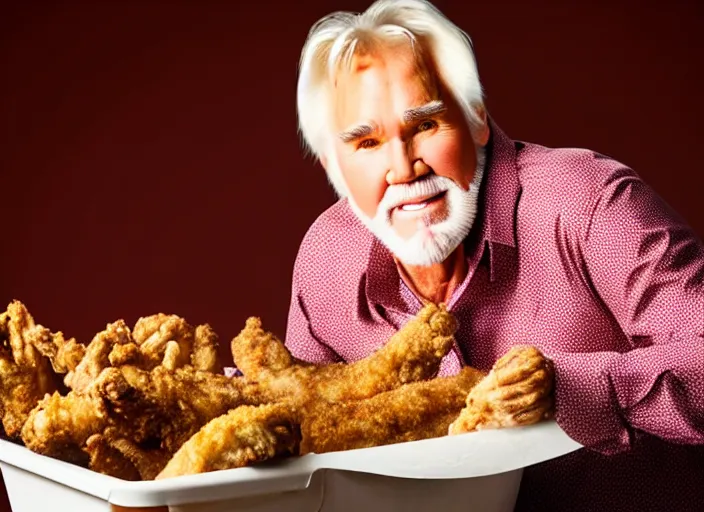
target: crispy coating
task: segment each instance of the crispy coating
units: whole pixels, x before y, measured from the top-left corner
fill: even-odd
[[[56,390],[59,380],[52,370],[49,359],[41,354],[34,344],[37,338],[37,333],[44,332],[44,328],[35,324],[34,320],[24,305],[18,301],[12,301],[4,313],[0,314],[0,411],[2,419],[2,425],[5,435],[13,439],[17,438],[30,411],[43,396]]]
[[[280,340],[270,333],[263,330],[259,318],[249,318],[244,329],[232,342],[231,346],[234,362],[247,379],[256,382],[270,394],[270,400],[288,400],[300,404],[320,399],[330,401],[365,399],[408,383],[431,378],[437,374],[442,359],[451,348],[458,323],[444,306],[429,304],[392,336],[386,344],[368,357],[350,364],[338,363],[320,366],[297,363]]]
[[[12,301],[8,306],[6,311],[0,317],[0,332],[4,333],[3,344],[9,344],[13,360],[17,365],[35,368],[41,365],[43,361],[42,356],[35,346],[27,341],[27,333],[31,332],[36,326],[33,318],[25,306],[20,301]]]
[[[295,453],[300,439],[298,429],[294,420],[295,412],[286,404],[269,404],[258,406],[243,406],[213,420],[206,425],[179,449],[156,479],[241,467],[266,460]]]
[[[129,328],[123,320],[119,320],[106,326],[106,329],[97,334],[86,348],[85,355],[74,371],[67,374],[64,381],[67,386],[78,393],[85,393],[104,369],[110,367],[110,354],[115,346],[133,343]]]
[[[196,326],[192,355],[191,353],[191,364],[195,369],[220,374],[223,372],[223,366],[220,360],[218,346],[219,348],[218,336],[208,324]]]
[[[256,387],[240,379],[230,379],[224,376],[196,370],[189,366],[170,371],[161,365],[148,372],[134,366],[106,367],[83,393],[72,391],[64,397],[56,393],[43,399],[31,412],[22,432],[22,440],[27,447],[38,453],[76,462],[84,459],[83,449],[90,455],[94,467],[100,466],[95,458],[108,453],[112,458],[112,462],[106,462],[105,469],[118,462],[114,450],[120,451],[137,469],[144,478],[153,478],[177,449],[203,426],[211,420],[242,404],[258,404],[260,400]],[[94,438],[92,448],[86,445],[89,437],[101,433],[101,438]]]
[[[98,472],[127,480],[153,480],[165,466],[172,455],[161,449],[150,447],[144,448],[126,438],[121,437],[122,433],[113,427],[107,427],[103,433],[94,435],[89,438],[84,449],[90,456],[90,469]]]
[[[380,394],[365,400],[333,404],[324,402],[309,405],[302,418],[300,454],[329,452],[371,447],[438,437],[446,435],[450,424],[457,416],[464,406],[468,392],[484,377],[484,373],[468,367],[461,370],[457,375],[408,384],[397,389]]]
[[[142,353],[152,366],[163,364],[170,369],[181,367],[189,364],[194,342],[194,328],[183,319],[175,315],[168,315],[161,313],[155,315],[139,318],[133,329],[133,338],[139,346]]]
[[[487,376],[468,394],[465,407],[450,427],[449,434],[454,435],[477,430],[529,425],[548,418],[552,415],[553,401],[554,371],[552,365],[537,348],[530,346],[515,346],[497,361]]]
[[[442,436],[447,434],[449,425],[463,407],[468,393],[485,375],[473,368],[465,368],[455,376],[432,379],[428,381],[412,383],[367,399],[340,403],[317,401],[298,409],[293,403],[282,402],[258,407],[243,406],[213,420],[185,443],[157,478],[163,478],[238,467],[288,454],[320,453],[378,446]]]
[[[163,469],[171,458],[173,454],[164,449],[156,448],[144,448],[124,437],[115,437],[108,434],[107,436],[112,447],[117,451],[136,468],[142,480],[153,480]]]
[[[17,365],[8,353],[1,351],[0,356],[0,412],[2,416],[2,425],[5,435],[12,439],[17,438],[30,412],[37,402],[47,393],[52,391],[53,386],[48,386],[49,382],[38,375],[43,368],[38,369]]]
[[[73,462],[82,461],[85,457],[80,449],[90,436],[100,432],[108,423],[108,411],[101,397],[71,392],[65,397],[56,392],[41,400],[32,410],[21,431],[21,438],[26,447],[38,453]]]
[[[85,354],[85,346],[79,343],[73,338],[67,340],[62,332],[53,333],[47,328],[40,325],[37,325],[32,328],[25,331],[24,336],[27,342],[35,347],[41,355],[49,359],[54,372],[58,374],[65,374],[75,370]]]
[[[114,415],[123,419],[130,427],[131,440],[141,443],[157,438],[161,440],[161,447],[172,453],[209,421],[240,405],[261,403],[256,386],[241,379],[233,379],[188,367],[177,368],[173,372],[159,365],[150,371],[127,365],[119,368],[110,368],[100,376],[98,393],[109,402]]]
[[[114,447],[108,438],[102,434],[94,434],[88,438],[85,444],[84,451],[88,454],[89,458],[88,466],[91,470],[125,480],[132,481],[137,481],[143,478],[135,466],[121,451]]]

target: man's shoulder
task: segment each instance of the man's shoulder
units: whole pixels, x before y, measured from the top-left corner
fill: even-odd
[[[607,180],[615,174],[621,174],[625,173],[635,175],[633,171],[621,162],[611,157],[589,149],[574,147],[553,148],[537,144],[527,143],[521,143],[522,148],[517,159],[520,179],[522,183],[541,182],[554,182],[567,181],[573,184],[594,185]]]
[[[371,234],[358,219],[345,199],[340,199],[319,215],[307,230],[300,245],[296,265],[299,270],[333,271],[337,268],[347,268],[351,270],[361,262],[365,262],[371,241]]]
[[[519,214],[521,218],[519,229],[540,232],[541,236],[549,236],[544,230],[554,230],[558,225],[575,233],[581,233],[588,226],[597,205],[602,204],[605,197],[609,197],[623,180],[641,180],[632,169],[615,159],[592,150],[581,148],[552,148],[535,144],[524,144],[517,156],[517,168],[522,191],[519,207]]]
[[[555,208],[581,208],[597,200],[615,182],[623,178],[640,180],[639,176],[630,168],[616,159],[592,150],[583,148],[554,148],[528,143],[519,152],[517,159],[518,177],[527,200],[532,197],[542,201],[548,198]]]

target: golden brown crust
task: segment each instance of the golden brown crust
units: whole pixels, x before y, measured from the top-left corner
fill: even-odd
[[[258,406],[242,406],[211,421],[179,449],[156,479],[241,467],[277,457],[295,453],[299,440],[299,434],[293,410],[287,404],[269,404]]]
[[[483,373],[471,368],[465,368],[456,375],[409,384],[364,400],[334,404],[311,404],[302,419],[301,430],[302,440],[299,453],[321,453],[370,447],[445,436],[450,424],[463,408],[468,392],[484,377]]]
[[[359,361],[349,364],[339,363],[319,366],[297,364],[281,341],[272,334],[262,329],[260,319],[249,318],[245,328],[231,343],[234,362],[248,380],[256,381],[264,390],[269,391],[271,400],[288,400],[300,404],[316,400],[325,400],[329,402],[364,399],[409,383],[432,378],[437,374],[441,361],[453,345],[457,322],[444,306],[429,304],[389,339],[387,343],[373,354]]]
[[[43,396],[56,390],[59,380],[53,370],[49,359],[40,352],[35,343],[46,341],[46,329],[36,325],[33,318],[23,304],[18,301],[12,301],[4,313],[0,314],[0,411],[2,415],[2,425],[5,435],[14,439],[18,437],[30,411]]]
[[[530,346],[515,346],[496,362],[491,371],[468,395],[466,405],[455,422],[451,425],[450,434],[458,434],[483,429],[500,428],[529,425],[550,417],[552,413],[553,400],[554,371],[551,363],[537,348]]]

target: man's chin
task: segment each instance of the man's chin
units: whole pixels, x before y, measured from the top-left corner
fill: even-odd
[[[463,239],[454,240],[441,233],[433,233],[431,237],[426,233],[416,233],[410,238],[404,239],[390,229],[374,230],[377,237],[387,248],[403,265],[412,266],[429,266],[444,262],[459,245]]]
[[[415,232],[410,238],[401,237],[393,226],[389,217],[380,214],[372,219],[362,213],[353,200],[349,199],[349,204],[358,218],[385,247],[390,251],[399,262],[406,266],[429,266],[444,262],[457,248],[468,234],[474,219],[474,207],[476,200],[471,194],[461,193],[457,191],[450,191],[460,208],[451,208],[448,217],[444,220]],[[453,215],[453,211],[462,212],[459,216]]]

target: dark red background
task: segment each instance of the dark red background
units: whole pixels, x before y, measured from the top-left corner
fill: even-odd
[[[260,315],[269,329],[284,335],[293,261],[299,242],[313,219],[335,199],[320,168],[303,158],[296,131],[295,86],[299,53],[310,24],[333,9],[362,10],[369,1],[271,2],[106,0],[80,3],[15,2],[0,9],[0,217],[3,223],[0,257],[0,305],[16,298],[25,302],[40,323],[86,342],[108,322],[122,317],[129,322],[158,311],[180,314],[193,323],[210,322],[226,344],[250,315]],[[700,162],[704,81],[701,77],[703,14],[699,1],[593,1],[471,2],[437,1],[436,5],[472,35],[491,114],[510,136],[547,145],[587,147],[613,156],[635,168],[700,234],[704,233],[704,214],[701,206],[704,178]]]

